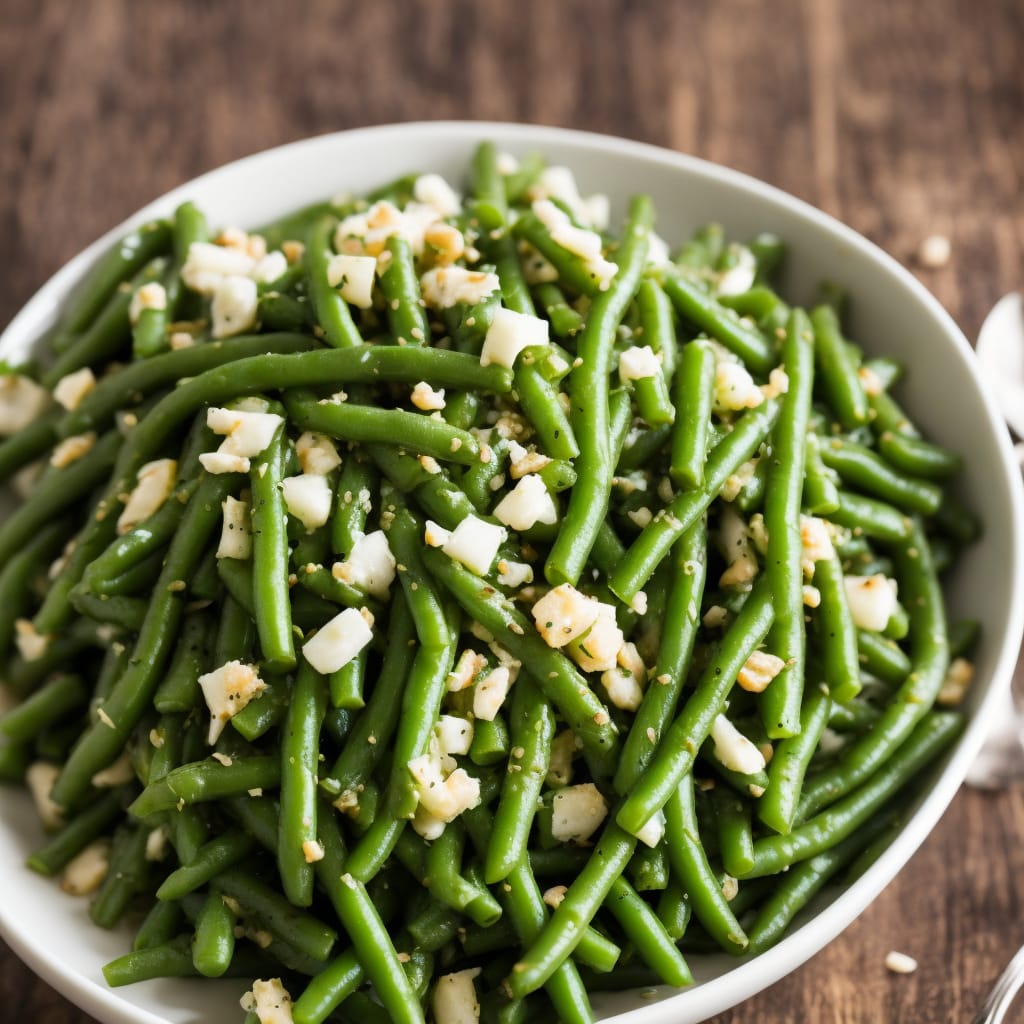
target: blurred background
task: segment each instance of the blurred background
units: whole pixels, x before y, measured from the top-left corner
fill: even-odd
[[[251,153],[311,135],[377,123],[454,118],[536,122],[620,135],[717,161],[777,185],[847,222],[913,269],[973,339],[986,312],[1001,294],[1024,283],[1024,4],[1019,0],[686,0],[399,0],[357,3],[308,0],[302,3],[127,0],[3,0],[0,24],[0,323],[5,323],[44,280],[71,256],[141,205],[197,174]],[[1024,935],[1024,800],[1019,790],[995,794],[964,791],[923,849],[870,911],[805,968],[715,1023],[916,1021],[967,1019]],[[0,944],[0,1019],[86,1024],[87,1018],[38,981]],[[890,948],[912,954],[921,965],[914,975],[891,976],[882,964]],[[921,242],[934,234],[949,240],[949,259],[921,260]]]

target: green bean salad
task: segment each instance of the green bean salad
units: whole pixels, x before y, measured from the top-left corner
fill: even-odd
[[[653,202],[638,195],[612,230],[605,196],[582,196],[571,171],[530,155],[518,161],[481,143],[462,183],[428,173],[404,177],[365,197],[335,197],[258,230],[211,229],[192,203],[125,236],[74,294],[38,362],[0,366],[0,475],[22,498],[0,525],[0,779],[29,788],[48,836],[27,865],[85,898],[99,927],[132,923],[134,946],[103,969],[112,987],[164,976],[243,977],[240,1016],[251,1023],[592,1021],[589,992],[693,981],[686,959],[719,949],[747,957],[771,946],[824,884],[856,876],[898,831],[917,775],[958,737],[977,623],[947,624],[939,580],[978,525],[946,489],[961,460],[923,437],[892,394],[903,367],[848,340],[842,290],[825,283],[813,309],[795,308],[777,290],[785,243],[772,235],[730,241],[715,223],[670,244],[655,233]]]

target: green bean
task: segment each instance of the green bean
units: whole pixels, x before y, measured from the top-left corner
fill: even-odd
[[[411,451],[443,461],[451,461],[469,466],[480,457],[479,443],[473,434],[422,414],[396,409],[385,409],[350,403],[320,403],[310,391],[295,389],[286,392],[285,403],[291,420],[302,429],[317,431],[345,441],[396,443]]]
[[[894,695],[873,729],[847,748],[834,766],[819,773],[805,785],[797,817],[803,819],[870,779],[887,760],[895,758],[911,733],[932,706],[945,677],[948,663],[948,650],[943,599],[922,524],[916,518],[912,523],[909,545],[895,551],[902,593],[910,614],[911,671]]]
[[[485,141],[477,146],[470,164],[471,186],[474,198],[473,205],[475,213],[484,229],[490,231],[504,227],[508,213],[508,205],[505,189],[505,183],[498,168],[496,147],[493,142]]]
[[[146,223],[120,240],[97,261],[86,280],[71,300],[56,333],[50,339],[52,347],[58,352],[66,351],[75,341],[75,337],[88,329],[120,285],[155,257],[164,253],[170,248],[171,230],[167,221],[159,220]]]
[[[204,977],[220,977],[227,971],[233,957],[235,941],[234,936],[235,916],[218,890],[214,888],[209,893],[196,920],[192,954],[194,967]]]
[[[652,677],[626,740],[614,780],[614,789],[621,794],[627,794],[632,790],[655,757],[674,713],[684,684],[699,625],[699,613],[706,575],[707,541],[706,520],[701,516],[676,543],[671,559],[673,576],[664,618],[663,635]]]
[[[975,619],[961,619],[953,623],[949,629],[950,658],[967,657],[971,655],[981,636],[982,628],[980,621]]]
[[[384,298],[391,336],[398,345],[423,346],[430,340],[430,328],[421,300],[419,281],[415,268],[414,257],[409,242],[397,234],[386,239],[385,251],[391,255],[379,277],[379,285]]]
[[[146,846],[149,830],[142,826],[120,828],[115,834],[111,847],[108,871],[99,889],[90,904],[89,913],[94,923],[104,928],[112,928],[121,918],[131,901],[144,887],[148,870],[146,855]]]
[[[173,265],[165,283],[167,294],[167,319],[171,321],[182,319],[186,313],[190,313],[191,297],[184,287],[180,272],[188,258],[193,242],[207,242],[209,235],[205,215],[191,202],[187,201],[176,207],[172,228]]]
[[[154,695],[153,702],[156,709],[162,713],[178,712],[183,713],[190,711],[194,706],[198,692],[198,680],[204,669],[206,661],[207,629],[206,616],[201,612],[189,612],[184,617],[180,636],[169,666]]]
[[[742,666],[768,633],[774,615],[771,590],[762,577],[723,638],[720,646],[699,679],[695,692],[663,735],[661,744],[643,776],[637,780],[619,810],[617,821],[627,831],[636,834],[678,788],[681,779],[691,768],[697,751],[709,734],[715,719],[724,709],[726,699]]]
[[[35,538],[41,525],[57,520],[68,510],[83,500],[91,490],[109,475],[122,440],[117,431],[111,431],[99,438],[88,451],[65,467],[46,477],[35,489],[30,497],[5,519],[0,529],[0,564],[4,565]]]
[[[411,646],[415,643],[413,623],[406,600],[399,593],[393,599],[387,634],[384,659],[368,703],[357,716],[344,745],[328,776],[321,781],[321,787],[336,796],[348,793],[355,797],[369,780],[379,761],[389,746],[400,717]]]
[[[468,870],[462,871],[464,832],[461,822],[457,820],[447,825],[442,833],[427,849],[425,859],[425,882],[429,890],[438,900],[465,914],[476,923],[485,927],[495,924],[501,916],[501,908],[484,884],[475,884]],[[408,830],[402,839],[409,840],[412,835]],[[397,853],[402,854],[401,841]]]
[[[958,454],[926,440],[903,432],[883,431],[878,437],[878,451],[899,472],[928,479],[943,480],[955,474],[963,462]]]
[[[674,423],[676,412],[669,395],[668,386],[664,377],[660,372],[652,376],[639,378],[633,381],[633,389],[641,419],[653,428]]]
[[[813,817],[807,818],[787,835],[770,836],[755,841],[755,865],[747,877],[758,877],[783,871],[790,865],[817,855],[852,835],[860,828],[915,775],[948,747],[963,730],[963,717],[957,713],[926,711],[908,737],[869,779],[857,788],[850,787],[845,796]]]
[[[746,948],[748,940],[725,896],[718,879],[712,870],[701,842],[695,809],[692,775],[688,775],[676,786],[665,805],[666,831],[670,861],[674,873],[688,894],[693,913],[718,944],[728,952],[739,953]]]
[[[809,514],[829,516],[839,508],[840,499],[833,472],[825,467],[820,454],[821,440],[817,434],[809,432],[805,439],[805,460],[803,490],[803,507]]]
[[[815,361],[821,386],[841,426],[848,431],[868,421],[868,405],[866,396],[848,347],[841,334],[836,312],[828,305],[815,307],[810,316],[815,338]]]
[[[543,452],[554,459],[575,459],[579,454],[580,448],[572,425],[561,404],[557,385],[545,379],[535,365],[537,346],[526,350],[516,359],[515,386],[525,415],[537,433]]]
[[[666,383],[671,384],[675,375],[680,355],[676,335],[674,312],[671,301],[654,278],[646,276],[639,284],[636,298],[643,343],[649,345],[661,358],[663,375]]]
[[[180,934],[185,916],[180,902],[156,902],[150,909],[136,933],[133,941],[132,950],[137,951],[149,949],[164,945]]]
[[[632,202],[623,232],[623,242],[618,255],[618,270],[609,287],[595,298],[577,346],[579,363],[570,375],[571,421],[580,449],[577,465],[579,479],[571,494],[568,508],[545,564],[545,576],[551,583],[578,582],[607,511],[614,467],[609,439],[609,376],[617,327],[636,289],[647,255],[649,234],[653,220],[653,206],[647,197],[638,197]]]
[[[692,914],[690,898],[677,880],[673,878],[660,897],[656,911],[658,917],[668,934],[678,943],[684,936]]]
[[[312,227],[304,252],[307,288],[322,336],[335,350],[361,346],[363,340],[353,320],[348,305],[338,292],[329,285],[327,271],[330,255],[330,241],[334,220],[330,217],[323,217]]]
[[[806,771],[829,719],[832,702],[825,685],[808,688],[800,716],[800,731],[791,737],[783,739],[776,747],[768,768],[769,783],[757,805],[757,816],[768,827],[781,834],[787,834],[791,829],[795,818]],[[736,871],[731,873],[737,875],[745,872]]]
[[[609,586],[620,599],[630,603],[677,540],[708,508],[726,481],[758,448],[770,431],[779,413],[780,405],[774,400],[770,400],[744,414],[737,422],[731,433],[712,449],[705,467],[705,481],[703,490],[683,491],[646,526],[609,578]]]
[[[680,356],[680,364],[675,384],[675,405],[678,413],[675,428],[672,433],[672,456],[670,475],[675,485],[692,490],[702,487],[710,440],[711,411],[713,402],[716,358],[711,344],[703,339],[696,339],[683,346]]]
[[[581,331],[585,323],[584,317],[568,304],[566,297],[558,284],[551,282],[534,285],[534,294],[550,323],[551,329],[555,336],[564,340],[573,337]]]
[[[775,597],[775,618],[766,643],[767,650],[783,660],[784,666],[770,683],[762,698],[762,715],[769,738],[778,738],[799,733],[804,677],[805,639],[801,560],[803,555],[800,527],[800,516],[805,459],[804,444],[808,429],[814,373],[814,338],[808,319],[802,310],[794,310],[788,321],[782,348],[782,359],[789,383],[772,436],[771,469],[765,497],[764,519],[768,534],[765,570]]]
[[[225,474],[205,477],[190,502],[180,528],[173,540],[144,623],[135,644],[133,659],[127,671],[119,679],[101,709],[100,720],[90,725],[72,751],[54,787],[53,798],[59,805],[72,806],[80,799],[94,773],[111,762],[120,750],[151,700],[175,640],[184,605],[178,583],[189,577],[197,564],[212,531],[221,519],[220,502],[238,478]]]
[[[542,785],[548,771],[551,744],[555,730],[554,714],[549,704],[537,692],[531,680],[527,678],[518,682],[512,693],[511,728],[512,759],[503,784],[485,864],[485,878],[489,885],[499,883],[526,854],[528,840]]]
[[[492,720],[477,719],[474,723],[473,737],[468,757],[473,763],[480,766],[488,766],[507,761],[512,746],[508,727],[503,717],[499,714]]]
[[[861,686],[857,636],[844,585],[844,575],[838,555],[833,551],[829,556],[815,562],[814,583],[820,594],[820,603],[813,617],[814,632],[823,662],[823,670],[832,698],[839,704],[847,703],[860,692]]]
[[[164,271],[167,262],[161,257],[148,262],[129,282],[119,285],[95,320],[66,348],[60,353],[54,363],[42,374],[41,383],[52,389],[63,377],[84,367],[102,365],[117,355],[130,337],[129,308],[135,291],[143,284],[157,280]]]
[[[156,891],[158,899],[164,901],[176,901],[204,886],[214,878],[249,855],[255,847],[254,840],[247,834],[236,829],[229,829],[209,841],[198,850],[193,857],[169,874]]]
[[[595,298],[608,293],[602,290],[602,281],[581,257],[555,242],[549,230],[532,210],[521,214],[516,221],[512,229],[516,237],[527,242],[557,269],[559,286],[577,293]],[[623,231],[624,240],[628,235]]]
[[[628,862],[635,848],[636,839],[624,831],[612,821],[605,825],[591,856],[566,892],[563,900],[515,965],[507,980],[513,996],[522,998],[543,985],[574,950]]]
[[[490,463],[476,462],[465,470],[460,484],[456,484],[442,465],[439,473],[428,472],[418,460],[389,446],[381,445],[366,445],[374,461],[384,474],[399,490],[411,494],[424,512],[445,528],[454,529],[462,519],[481,511],[469,497],[466,487],[468,480],[480,474],[486,476],[498,459],[496,455],[497,446],[493,447]],[[488,490],[488,498],[493,496]]]
[[[302,994],[292,1004],[292,1017],[295,1024],[322,1024],[334,1010],[362,985],[366,975],[355,951],[350,948],[328,963],[321,971],[310,980]]]
[[[774,348],[757,329],[747,325],[730,310],[723,306],[697,283],[679,274],[666,274],[662,282],[662,287],[681,317],[706,332],[743,360],[756,373],[767,374],[774,364]]]
[[[821,450],[822,462],[836,470],[845,483],[849,483],[905,511],[931,515],[937,512],[943,501],[942,490],[933,482],[907,477],[896,471],[875,452],[856,443],[835,438],[823,444]]]
[[[722,787],[716,787],[712,792],[712,798],[718,830],[718,839],[720,854],[726,872],[734,876],[742,875],[753,867],[753,836],[750,804]]]
[[[135,363],[99,380],[95,389],[85,396],[75,410],[66,413],[58,425],[60,436],[65,437],[104,426],[112,420],[116,411],[124,406],[126,396],[144,396],[238,360],[264,356],[270,353],[281,355],[299,353],[311,349],[315,343],[308,336],[293,334],[267,334],[229,338],[169,352]]]
[[[281,768],[278,758],[265,755],[232,758],[227,765],[213,759],[187,763],[175,769],[158,781],[147,786],[131,805],[128,812],[140,819],[156,812],[173,810],[180,802],[185,805],[216,800],[245,793],[253,789],[272,789],[280,784]]]
[[[654,970],[665,983],[680,987],[692,984],[693,977],[685,961],[654,912],[625,879],[620,877],[613,880],[605,905],[612,913],[645,962]]]
[[[0,482],[4,482],[20,469],[42,456],[51,449],[58,439],[57,424],[59,417],[58,411],[52,409],[45,412],[26,427],[0,442]]]
[[[263,659],[271,671],[287,671],[295,667],[296,661],[288,585],[288,564],[289,552],[284,501],[280,483],[286,474],[287,440],[282,423],[265,451],[253,459],[250,480],[252,495],[253,572],[256,583],[253,588],[253,608]]]
[[[236,867],[217,876],[214,884],[225,894],[237,900],[244,910],[256,917],[269,932],[305,956],[320,962],[325,962],[337,940],[337,932],[306,912],[293,906],[282,896],[249,872]]]
[[[667,886],[669,879],[669,871],[667,855],[664,845],[660,844],[652,848],[644,844],[639,844],[629,864],[629,873],[632,884],[639,892],[661,891]]]
[[[523,664],[543,694],[559,711],[590,754],[600,759],[610,759],[616,748],[615,730],[608,720],[607,712],[568,658],[547,646],[527,619],[496,589],[435,548],[423,551],[424,562],[429,570],[445,587],[472,620],[478,622],[496,638],[497,642]]]
[[[15,742],[26,742],[37,737],[39,733],[73,712],[85,707],[88,701],[88,692],[81,677],[76,675],[58,675],[22,702],[0,717],[0,734]]]
[[[187,936],[164,944],[130,952],[106,964],[102,970],[107,984],[112,987],[118,987],[156,978],[179,977],[195,977],[198,973],[193,963]]]
[[[841,490],[838,494],[838,507],[828,513],[829,519],[836,524],[850,528],[858,534],[888,543],[905,543],[909,534],[909,520],[905,514],[890,504],[860,495],[851,491]]]
[[[27,866],[38,873],[47,876],[54,876],[62,869],[93,840],[107,833],[111,826],[122,813],[126,789],[119,787],[103,794],[68,821],[66,825],[42,847],[30,853],[26,860]]]
[[[127,632],[138,632],[146,615],[147,601],[142,598],[121,595],[99,596],[77,587],[71,594],[72,607],[82,616],[100,623],[109,623],[117,626]]]

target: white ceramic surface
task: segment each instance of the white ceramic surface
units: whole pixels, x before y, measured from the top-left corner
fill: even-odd
[[[0,358],[25,353],[53,321],[62,302],[103,250],[129,226],[170,211],[185,198],[194,199],[216,225],[256,226],[309,202],[343,191],[362,192],[403,172],[433,170],[461,183],[473,145],[487,137],[517,155],[536,149],[575,169],[584,194],[602,190],[611,196],[614,225],[631,193],[648,191],[656,201],[659,234],[676,244],[709,219],[721,220],[728,234],[742,239],[762,230],[775,231],[790,244],[783,293],[796,301],[810,301],[821,277],[839,280],[853,296],[851,334],[871,353],[890,353],[909,365],[908,378],[899,388],[905,405],[932,437],[968,454],[962,489],[985,518],[985,537],[968,551],[945,586],[951,616],[976,615],[987,624],[977,659],[977,681],[967,701],[970,724],[952,753],[924,779],[913,816],[885,854],[848,891],[828,890],[781,944],[749,962],[724,956],[691,960],[699,983],[687,991],[597,997],[597,1011],[620,1024],[689,1024],[731,1007],[797,968],[850,923],[896,874],[929,832],[954,795],[985,735],[986,721],[1009,682],[1022,628],[1024,563],[1021,484],[1002,421],[981,384],[969,346],[949,316],[907,271],[862,237],[800,201],[739,173],[647,145],[559,129],[499,124],[434,122],[372,128],[317,138],[250,157],[199,178],[156,201],[75,258],[38,292],[0,338]],[[126,948],[126,934],[105,934],[90,925],[83,906],[22,867],[25,856],[42,838],[22,793],[0,790],[0,934],[33,969],[99,1020],[113,1024],[180,1024],[238,1019],[237,998],[246,986],[239,982],[161,981],[115,991],[105,988],[99,966]]]

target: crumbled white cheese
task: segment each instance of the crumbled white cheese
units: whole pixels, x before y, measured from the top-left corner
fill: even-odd
[[[950,707],[959,705],[963,700],[974,676],[974,664],[963,657],[956,657],[950,664],[936,700],[940,706]]]
[[[295,442],[295,449],[303,474],[326,476],[342,463],[333,440],[325,434],[309,431],[302,433]]]
[[[55,386],[53,392],[54,399],[67,410],[72,411],[76,409],[87,394],[94,390],[96,383],[95,375],[89,367],[85,367],[61,378]]]
[[[260,258],[250,272],[250,277],[259,284],[270,284],[276,281],[284,275],[288,268],[288,260],[283,251],[274,250]]]
[[[598,602],[598,614],[596,620],[587,632],[573,643],[570,653],[577,665],[585,672],[603,672],[613,668],[617,662],[617,655],[623,644],[624,638],[622,631],[617,624],[614,606]]]
[[[332,576],[348,583],[381,600],[386,599],[395,576],[397,562],[390,549],[386,534],[380,530],[356,537],[347,561],[336,563],[332,568]]]
[[[549,325],[546,320],[527,314],[520,313],[503,307],[496,311],[486,335],[480,356],[481,365],[486,366],[492,363],[513,369],[517,356],[524,348],[535,345],[545,345],[549,343]]]
[[[513,440],[510,444],[510,460],[509,471],[512,478],[517,480],[527,475],[540,472],[554,460],[534,449],[527,449]]]
[[[449,265],[466,255],[468,259],[476,251],[472,249],[467,250],[465,237],[457,227],[441,222],[428,225],[424,233],[424,242],[428,253],[432,258],[434,263],[441,265]]]
[[[603,673],[601,679],[611,704],[624,710],[634,711],[638,709],[643,699],[643,691],[639,681],[631,671],[617,665]]]
[[[465,811],[478,805],[480,801],[480,782],[460,767],[445,775],[440,757],[426,754],[410,761],[408,765],[420,803],[431,816],[446,823],[451,821]]]
[[[372,641],[373,616],[365,609],[346,608],[323,626],[303,646],[303,654],[312,667],[322,674],[329,675],[347,664]]]
[[[28,619],[20,618],[15,621],[15,641],[20,657],[27,662],[35,661],[42,657],[52,641],[52,636],[48,634],[39,634],[36,630],[34,623]]]
[[[244,560],[249,558],[252,552],[251,507],[249,502],[229,496],[222,502],[222,511],[223,515],[221,536],[216,553],[216,558],[230,558]]]
[[[158,282],[149,282],[139,287],[133,294],[129,308],[129,320],[132,325],[136,325],[143,311],[150,309],[164,311],[167,307],[167,293],[163,285]]]
[[[789,379],[788,375],[783,367],[777,366],[770,371],[768,383],[760,386],[762,393],[766,399],[776,398],[787,393],[789,388]]]
[[[755,774],[764,769],[766,763],[764,756],[757,746],[740,732],[724,714],[718,714],[712,726],[711,735],[714,745],[715,755],[725,768],[746,775]]]
[[[486,522],[473,515],[469,515],[459,523],[442,546],[442,550],[453,559],[479,575],[483,575],[488,572],[500,546],[507,539],[507,531],[503,528]]]
[[[437,411],[445,408],[445,389],[434,390],[426,381],[420,381],[413,388],[411,394],[411,401],[413,405],[424,411]]]
[[[761,693],[782,670],[785,666],[783,659],[773,654],[762,651],[754,651],[748,658],[738,673],[737,682],[740,687],[748,692]]]
[[[498,581],[503,587],[516,588],[533,582],[534,574],[532,567],[525,563],[500,560],[498,564]]]
[[[323,846],[319,841],[313,840],[305,840],[302,844],[302,850],[305,862],[311,864],[324,859],[325,855],[325,850]]]
[[[558,512],[554,501],[542,479],[536,475],[527,475],[520,479],[516,485],[493,510],[494,517],[513,530],[526,531],[538,523],[553,524],[558,521]]]
[[[487,661],[486,657],[467,647],[461,654],[454,667],[447,677],[447,688],[449,692],[458,692],[471,686],[477,675],[487,667]]]
[[[62,810],[57,804],[53,802],[50,795],[61,770],[59,766],[49,762],[37,761],[28,766],[25,777],[25,781],[31,795],[43,827],[49,831],[59,828],[64,822]]]
[[[190,289],[210,298],[224,279],[234,276],[247,276],[253,269],[257,261],[245,251],[205,242],[192,242],[186,261],[181,270],[181,278]]]
[[[268,980],[254,980],[252,991],[244,994],[240,1000],[241,1007],[247,1012],[256,1014],[260,1024],[293,1024],[291,997],[278,977]]]
[[[736,254],[737,258],[734,265],[724,270],[717,275],[717,290],[719,294],[728,296],[742,294],[750,290],[754,283],[757,267],[756,257],[747,246],[736,246],[732,249]]]
[[[491,671],[487,676],[477,682],[474,689],[473,712],[475,718],[486,721],[493,721],[504,702],[511,685],[511,677],[509,669],[504,666],[499,666]]]
[[[106,838],[93,840],[85,847],[65,866],[61,880],[61,889],[70,896],[79,896],[90,895],[99,888],[106,876],[109,868],[110,841]]]
[[[433,267],[421,276],[420,282],[423,299],[427,306],[437,309],[449,308],[458,304],[475,305],[481,302],[501,287],[497,274],[472,270],[457,266]]]
[[[97,438],[95,433],[90,431],[83,434],[71,436],[60,442],[53,450],[50,457],[50,465],[56,468],[65,468],[89,452],[95,444]]]
[[[666,823],[664,812],[660,810],[654,814],[636,834],[636,838],[652,849],[660,843],[665,833]]]
[[[285,421],[277,414],[241,409],[212,407],[207,410],[207,425],[214,433],[226,437],[215,453],[203,453],[200,457],[200,462],[208,472],[248,472],[250,467],[249,459],[262,453],[271,442],[276,432]]]
[[[418,177],[413,184],[413,195],[415,200],[433,208],[441,218],[454,217],[460,213],[462,208],[460,198],[440,174],[428,173]]]
[[[374,204],[364,212],[352,214],[341,221],[334,234],[334,247],[338,252],[379,257],[384,251],[389,238],[396,236],[406,240],[416,257],[423,255],[425,230],[442,218],[432,206],[417,202],[409,202],[403,211],[384,199]]]
[[[606,287],[617,272],[618,268],[616,264],[605,259],[602,254],[602,239],[596,232],[574,226],[566,213],[548,199],[536,200],[532,205],[533,212],[548,229],[553,243],[580,257],[588,273],[602,286]]]
[[[844,588],[853,623],[857,628],[877,632],[884,630],[890,619],[897,609],[897,581],[879,573],[868,577],[850,575],[844,576]]]
[[[728,566],[719,579],[720,587],[747,587],[760,571],[756,555],[750,541],[746,523],[730,505],[726,505],[723,510],[718,531],[720,545]]]
[[[177,477],[177,463],[175,459],[165,458],[146,463],[139,469],[135,488],[131,492],[117,521],[117,530],[119,534],[124,534],[154,514],[164,505],[174,488]]]
[[[608,197],[603,194],[595,194],[585,198],[581,196],[574,174],[569,167],[557,165],[546,167],[527,191],[527,197],[532,200],[553,198],[562,202],[570,209],[574,217],[581,223],[599,230],[606,229],[609,221],[610,205]]]
[[[662,372],[661,364],[654,350],[649,346],[635,346],[624,350],[620,355],[619,364],[619,374],[622,381],[643,379],[655,377]]]
[[[297,476],[285,477],[281,482],[281,489],[285,505],[289,514],[296,517],[304,526],[310,532],[325,524],[330,517],[333,498],[332,490],[326,478],[321,475],[304,473]]]
[[[411,823],[413,830],[422,838],[431,842],[439,838],[444,832],[446,825],[445,821],[430,814],[422,804],[418,804]]]
[[[807,578],[813,578],[817,561],[830,559],[834,553],[834,548],[827,524],[824,520],[817,517],[800,515],[800,529],[802,549],[801,560],[802,571]]]
[[[591,837],[607,816],[608,806],[604,797],[593,783],[585,783],[566,787],[555,793],[552,804],[552,835],[557,841],[566,842],[584,843]]]
[[[266,684],[259,678],[256,667],[232,659],[213,671],[201,675],[198,681],[211,716],[208,737],[208,741],[212,746],[221,734],[227,722],[265,689]]]
[[[481,968],[473,968],[440,976],[435,986],[431,1002],[435,1024],[480,1024],[480,1007],[473,981],[481,972]]]
[[[219,339],[241,334],[255,326],[257,317],[258,295],[256,283],[250,278],[236,275],[223,278],[214,291],[211,306],[212,328],[213,337]]]
[[[551,590],[533,605],[532,613],[538,631],[549,647],[561,648],[590,629],[596,621],[600,608],[599,603],[583,594],[569,583],[563,583]]]
[[[50,403],[50,395],[47,389],[26,375],[8,372],[0,374],[0,437],[17,433],[31,424],[43,413]]]
[[[361,309],[370,309],[373,303],[372,295],[377,266],[377,260],[372,256],[364,256],[341,253],[331,256],[327,268],[327,277],[329,285],[340,290],[341,297],[347,302]]]
[[[719,414],[740,410],[754,408],[762,404],[765,400],[764,394],[754,381],[748,370],[739,362],[729,359],[723,359],[718,362],[716,370],[713,407],[715,412]]]
[[[467,755],[470,750],[474,735],[474,726],[471,720],[457,715],[441,714],[433,729],[441,753],[445,756],[462,755]]]

